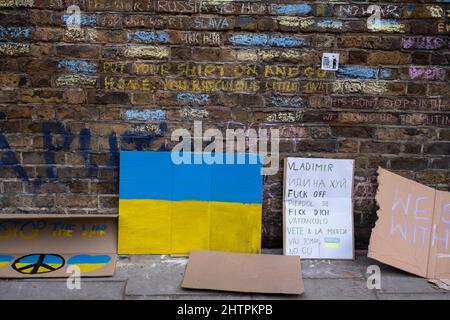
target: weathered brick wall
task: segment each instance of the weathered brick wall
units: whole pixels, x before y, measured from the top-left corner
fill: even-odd
[[[147,0],[0,0],[0,150],[0,201],[2,213],[117,213],[118,171],[118,150],[162,150],[171,148],[170,133],[180,127],[191,128],[194,120],[202,120],[204,127],[231,127],[278,128],[281,133],[280,148],[282,155],[351,158],[356,159],[355,186],[355,231],[357,247],[365,248],[375,217],[376,167],[382,166],[431,186],[448,189],[450,182],[449,37],[449,1],[238,1],[216,0],[203,1]],[[282,171],[277,176],[265,177],[263,246],[281,247],[281,214]],[[339,52],[342,66],[336,73],[319,70],[322,52]],[[82,30],[69,30],[66,24],[71,18],[65,11],[70,4],[80,5]],[[373,20],[370,4],[380,5],[381,21]]]

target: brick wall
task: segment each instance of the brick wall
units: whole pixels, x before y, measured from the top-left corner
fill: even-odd
[[[204,126],[223,129],[230,127],[276,128],[280,130],[281,155],[350,158],[356,159],[355,184],[355,231],[357,248],[365,248],[375,219],[376,167],[381,166],[434,187],[448,190],[450,162],[449,53],[450,10],[447,1],[299,1],[153,0],[0,0],[0,178],[1,213],[117,213],[118,171],[118,150],[168,150],[175,143],[170,140],[172,129],[191,128],[194,120],[202,120]],[[281,247],[282,225],[281,200],[282,186],[282,172],[265,178],[264,187],[263,243],[265,247]],[[322,52],[340,52],[341,68],[336,73],[319,69]],[[65,10],[71,3],[81,7],[81,31],[68,28],[73,16]],[[380,21],[368,6],[379,4]]]

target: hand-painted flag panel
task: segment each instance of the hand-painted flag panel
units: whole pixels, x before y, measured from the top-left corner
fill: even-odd
[[[202,154],[188,153],[192,164],[176,164],[172,161],[170,152],[121,152],[120,159],[119,239],[119,254],[184,254],[194,249],[205,249],[255,253],[260,251],[261,230],[262,192],[261,160],[255,155],[242,155],[242,163],[236,161],[238,156],[234,155],[234,164],[229,164],[230,155],[219,154],[215,157],[221,157],[223,164],[194,164],[194,158],[201,159]]]

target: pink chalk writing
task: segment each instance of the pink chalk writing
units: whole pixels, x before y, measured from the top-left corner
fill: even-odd
[[[439,67],[419,67],[411,66],[409,69],[409,75],[411,79],[416,80],[414,79],[435,80],[445,80],[445,76],[446,76],[445,70]]]
[[[423,49],[430,50],[439,49],[444,47],[448,47],[449,44],[447,43],[445,39],[441,37],[429,36],[411,36],[407,37],[404,37],[402,42],[403,44],[403,48],[406,49]]]

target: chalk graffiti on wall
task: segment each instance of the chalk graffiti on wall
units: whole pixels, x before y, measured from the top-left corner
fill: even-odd
[[[382,10],[380,6],[376,5],[370,5],[367,9],[368,13],[369,12],[373,14],[367,19],[367,28],[372,31],[393,32],[406,32],[406,26],[398,21],[390,19],[382,19]]]
[[[442,37],[430,36],[407,36],[402,39],[402,45],[404,49],[421,49],[432,50],[444,48],[450,46],[450,42]]]
[[[70,128],[59,122],[45,122],[42,126],[44,154],[44,159],[46,167],[45,173],[46,177],[39,176],[35,179],[31,179],[25,168],[21,164],[15,153],[10,146],[4,134],[0,132],[0,150],[2,150],[2,155],[0,159],[0,168],[9,168],[13,169],[17,177],[24,181],[32,183],[35,187],[39,187],[43,183],[44,179],[53,180],[58,180],[57,167],[55,156],[56,151],[70,151],[75,137]],[[159,137],[163,136],[167,131],[167,126],[166,122],[162,121],[154,127],[143,128],[145,130],[132,130],[122,133],[119,137],[122,142],[132,145],[135,150],[143,150],[144,148],[155,147],[159,150],[165,150],[165,145],[154,146],[154,141]],[[80,147],[78,151],[84,158],[84,166],[90,176],[96,176],[98,166],[91,157],[91,148],[90,144],[91,138],[91,132],[89,128],[85,128],[80,131],[78,137]],[[108,137],[109,143],[109,165],[116,167],[118,164],[118,155],[119,149],[118,142],[118,138],[115,132],[111,131]],[[60,136],[64,139],[57,144],[54,140],[54,135]]]
[[[431,80],[445,80],[446,74],[445,69],[438,67],[422,67],[412,66],[410,67],[409,68],[409,75],[412,80],[418,79]]]

